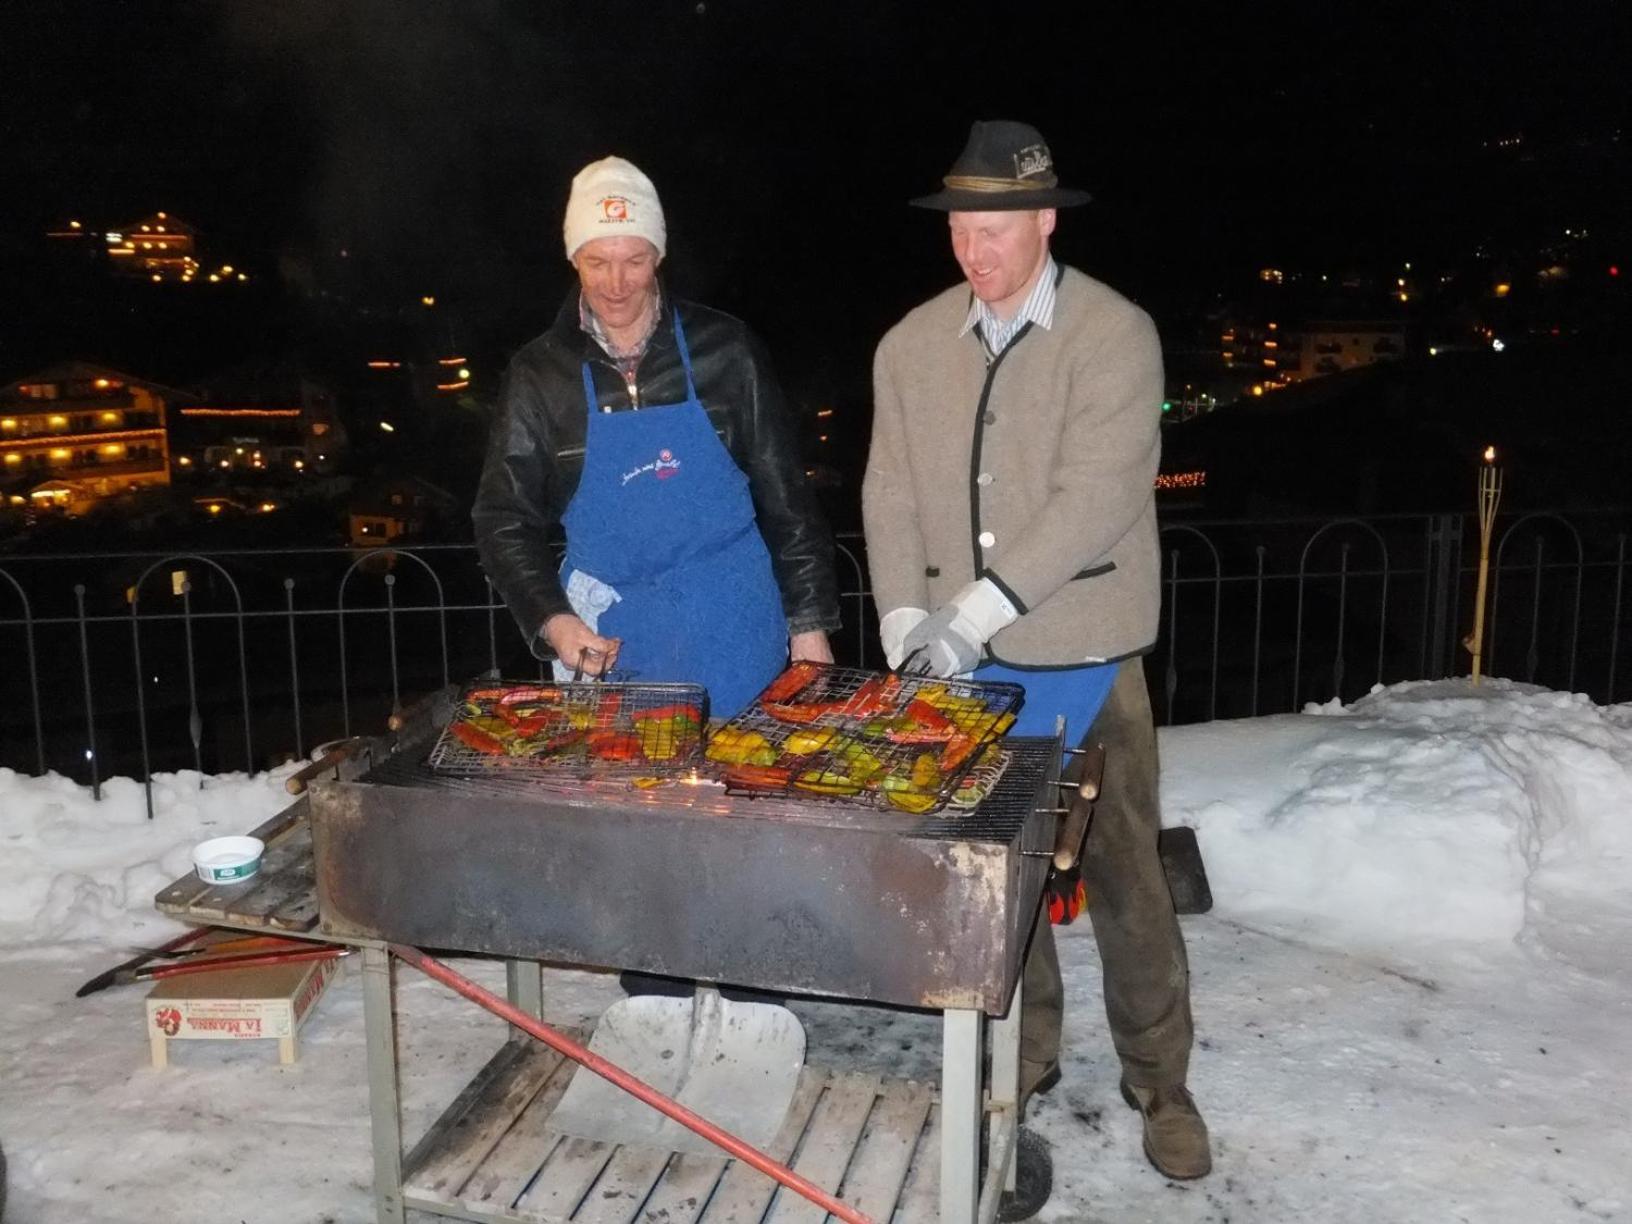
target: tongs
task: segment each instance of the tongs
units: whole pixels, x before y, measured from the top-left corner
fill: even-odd
[[[927,676],[930,670],[930,661],[927,655],[925,646],[919,646],[909,653],[894,670],[895,674],[910,678],[921,678]]]

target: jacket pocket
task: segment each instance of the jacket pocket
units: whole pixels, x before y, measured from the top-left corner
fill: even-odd
[[[1117,566],[1114,561],[1084,569],[1073,575],[1069,581],[1077,581],[1102,576],[1116,570]]]

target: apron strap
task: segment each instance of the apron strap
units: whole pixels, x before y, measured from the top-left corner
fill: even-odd
[[[682,363],[686,381],[688,402],[699,402],[693,379],[692,367],[688,348],[676,307],[673,311],[673,328],[679,353]]]

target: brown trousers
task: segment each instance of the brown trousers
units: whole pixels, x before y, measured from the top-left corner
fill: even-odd
[[[1154,1087],[1185,1083],[1193,1035],[1186,950],[1158,854],[1160,821],[1157,741],[1141,658],[1122,661],[1108,698],[1084,742],[1103,742],[1106,753],[1102,791],[1094,810],[1082,863],[1090,919],[1102,962],[1104,996],[1112,1039],[1128,1083]],[[1045,906],[1036,923],[1025,967],[1020,1050],[1023,1088],[1059,1057],[1065,998],[1055,943]]]

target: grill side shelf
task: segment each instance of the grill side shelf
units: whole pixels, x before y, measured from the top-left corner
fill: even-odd
[[[161,912],[191,921],[212,922],[236,927],[301,933],[311,930],[317,923],[315,876],[308,798],[303,795],[251,833],[267,844],[260,871],[249,880],[223,885],[209,885],[191,873],[174,881],[155,896],[155,905]]]

